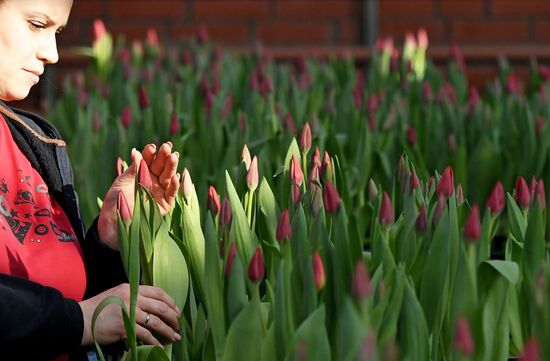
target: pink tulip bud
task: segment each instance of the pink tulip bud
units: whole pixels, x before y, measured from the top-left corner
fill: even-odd
[[[147,165],[145,161],[145,160],[142,159],[139,166],[138,177],[138,183],[143,187],[149,190],[152,188],[152,182],[150,173]]]
[[[301,193],[300,186],[296,184],[292,184],[291,186],[292,188],[293,202],[294,206],[297,206],[300,202],[302,197]]]
[[[405,35],[405,47],[408,48],[412,48],[412,49],[416,48],[417,44],[414,34],[409,31],[407,31]]]
[[[259,246],[255,251],[255,252],[249,264],[248,271],[248,276],[250,280],[254,283],[258,283],[264,278],[265,272],[265,267],[263,254],[262,250]]]
[[[469,90],[469,95],[467,111],[468,115],[471,115],[475,109],[479,101],[479,95],[476,87],[471,86]]]
[[[291,134],[296,134],[296,128],[295,123],[290,112],[287,112],[286,116],[285,116],[283,125],[290,133]]]
[[[281,213],[277,227],[276,232],[276,239],[280,242],[282,242],[286,240],[289,240],[291,236],[291,228],[289,214],[288,209],[284,209]]]
[[[196,38],[198,43],[201,44],[202,44],[208,41],[209,37],[207,25],[202,24],[197,27]]]
[[[177,112],[174,111],[172,114],[170,121],[169,130],[169,135],[173,137],[179,134],[180,130],[180,123],[179,121]]]
[[[521,361],[537,361],[541,360],[540,357],[540,352],[539,348],[538,339],[537,338],[533,336],[533,337],[526,342],[525,341],[523,355],[521,359]]]
[[[437,185],[437,186],[436,190],[438,194],[442,195],[448,198],[453,194],[454,190],[454,177],[452,168],[449,166],[447,166],[444,171]]]
[[[150,26],[147,30],[146,36],[146,40],[148,44],[154,47],[158,47],[159,45],[159,39],[158,34],[155,28],[151,27]]]
[[[537,198],[540,203],[541,207],[541,209],[545,209],[546,205],[546,201],[544,183],[542,177],[538,182],[536,186],[534,197],[534,202],[536,202]]]
[[[142,84],[139,88],[139,103],[140,107],[142,110],[147,108],[150,106],[150,102],[149,97],[143,85]]]
[[[229,225],[232,219],[232,212],[231,207],[229,201],[226,197],[224,197],[221,208],[220,219],[222,226],[226,226]]]
[[[319,168],[320,166],[316,164],[314,164],[309,175],[308,183],[308,187],[311,187],[309,188],[316,186],[319,181],[320,183],[320,177],[319,172],[320,174]]]
[[[243,147],[241,155],[241,162],[244,162],[247,171],[249,170],[251,162],[251,156],[248,148],[246,144]]]
[[[384,192],[380,209],[378,217],[380,222],[387,225],[393,223],[394,219],[394,212],[391,200],[386,192]]]
[[[522,89],[522,86],[521,81],[518,75],[513,70],[509,75],[507,79],[507,82],[506,87],[509,93],[512,94],[517,94],[521,93]]]
[[[531,181],[530,187],[529,187],[531,199],[533,200],[534,198],[535,189],[537,184],[537,180],[535,176],[533,174]]]
[[[407,141],[410,146],[414,146],[417,142],[417,136],[414,127],[411,126],[413,125],[409,125],[407,129],[406,135]]]
[[[300,144],[299,142],[300,149],[303,154],[307,154],[311,147],[312,141],[312,137],[311,130],[310,126],[308,122],[306,122],[300,136]]]
[[[182,185],[181,189],[186,200],[189,200],[192,195],[193,191],[193,184],[189,173],[187,169],[188,168],[184,168],[182,172]]]
[[[220,202],[219,197],[214,187],[210,185],[207,198],[207,209],[213,211],[211,212],[215,215],[219,214],[221,206],[220,207]]]
[[[427,217],[425,204],[424,203],[420,205],[419,212],[415,222],[415,228],[417,232],[424,232],[427,228]]]
[[[420,185],[420,181],[417,176],[415,172],[413,172],[410,177],[410,180],[409,191],[411,195],[415,189],[416,188]]]
[[[100,19],[95,19],[93,23],[93,43],[95,43],[103,38],[107,33],[107,31],[104,22]]]
[[[316,286],[316,289],[319,291],[325,287],[326,281],[324,266],[323,261],[321,257],[317,251],[315,251],[312,255],[312,265],[314,281]]]
[[[465,225],[464,235],[467,240],[474,241],[478,240],[480,235],[480,218],[478,205],[474,204],[471,209]]]
[[[130,105],[126,105],[128,106],[125,106],[120,116],[120,119],[122,124],[124,128],[128,129],[131,123],[132,117],[132,111]]]
[[[464,317],[459,317],[456,324],[454,338],[454,344],[456,348],[462,355],[467,356],[471,356],[474,351],[474,345],[473,340],[468,322]]]
[[[355,269],[353,276],[352,291],[353,296],[358,300],[362,300],[367,297],[372,293],[372,289],[370,276],[366,267],[362,259],[359,259],[356,264]]]
[[[341,203],[340,197],[336,189],[330,180],[326,184],[323,191],[323,199],[324,203],[325,211],[330,214],[334,214],[338,212],[340,208],[340,201]]]
[[[465,62],[464,57],[458,45],[454,40],[451,44],[450,53],[451,58],[453,59],[455,63],[459,70],[464,71],[465,67]]]
[[[322,166],[319,149],[316,145],[315,148],[310,160],[311,164],[311,168],[312,167],[316,164],[320,167]]]
[[[303,183],[303,180],[304,176],[299,162],[296,158],[295,155],[292,155],[291,159],[290,170],[289,168],[290,178],[291,184],[295,184],[299,186]]]
[[[531,196],[530,195],[530,191],[524,178],[520,176],[520,177],[517,178],[514,197],[517,204],[521,207],[525,209],[529,207],[530,203]]]
[[[425,28],[420,28],[418,31],[417,35],[418,41],[418,46],[423,49],[427,49],[429,44],[429,42],[427,32]]]
[[[117,197],[117,209],[120,215],[123,222],[123,223],[127,224],[131,221],[132,215],[129,206],[125,197],[122,191],[119,191]]]
[[[327,151],[325,151],[324,154],[321,166],[321,177],[324,179],[331,179],[333,170],[332,167],[332,161]]]
[[[225,272],[225,276],[228,277],[230,276],[232,267],[236,253],[236,246],[234,242],[231,242],[231,244],[229,252],[226,263]]]
[[[250,165],[246,179],[247,183],[248,189],[252,192],[257,188],[259,180],[257,158],[255,155]]]
[[[505,205],[505,200],[503,187],[501,182],[499,180],[494,187],[487,201],[487,205],[493,215],[497,215],[501,213]]]
[[[124,166],[123,161],[121,157],[118,157],[117,160],[116,168],[117,170],[117,177],[121,175],[124,171]]]

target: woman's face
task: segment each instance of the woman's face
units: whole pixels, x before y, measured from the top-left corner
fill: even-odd
[[[27,96],[31,87],[39,82],[39,76],[43,73],[45,65],[56,63],[58,59],[56,36],[63,28],[67,22],[72,4],[72,0],[0,0],[0,99],[5,101],[20,100]]]

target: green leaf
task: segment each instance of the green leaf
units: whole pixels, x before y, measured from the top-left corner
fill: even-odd
[[[510,194],[507,194],[507,207],[508,221],[510,228],[512,234],[514,235],[515,239],[523,243],[525,233],[527,226],[526,221],[521,211],[513,198]]]
[[[321,305],[298,327],[290,343],[289,354],[286,359],[291,360],[300,355],[300,348],[305,346],[305,349],[307,353],[307,359],[321,361],[328,361],[331,359],[330,354],[330,346],[325,326],[325,309],[324,305]]]
[[[422,307],[416,295],[412,282],[406,282],[404,293],[402,306],[399,320],[398,335],[398,343],[400,346],[400,351],[401,359],[406,360],[429,360],[430,353],[429,336],[428,328]]]
[[[251,302],[240,312],[231,324],[227,335],[226,344],[223,357],[223,361],[261,360],[261,352],[262,342],[264,338],[264,332],[261,319],[260,303],[257,298],[253,298]]]

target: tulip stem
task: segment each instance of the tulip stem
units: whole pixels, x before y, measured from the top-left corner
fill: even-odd
[[[253,196],[254,192],[253,191],[249,191],[248,193],[246,209],[247,211],[247,217],[249,226],[253,225],[252,224],[252,212],[253,200]]]

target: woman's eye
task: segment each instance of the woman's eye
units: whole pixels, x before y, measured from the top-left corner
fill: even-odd
[[[43,29],[44,27],[44,25],[43,24],[38,22],[31,21],[29,22],[31,27],[36,30],[37,29]]]

